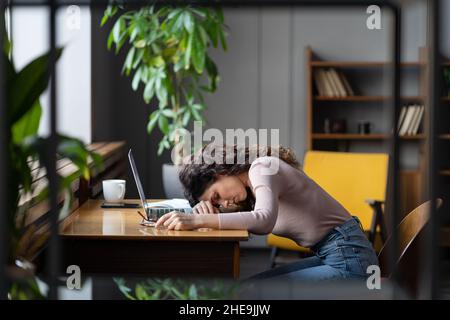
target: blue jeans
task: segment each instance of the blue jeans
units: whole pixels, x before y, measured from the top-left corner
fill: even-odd
[[[371,244],[368,240],[357,217],[353,217],[341,225],[336,227],[315,245],[311,248],[314,253],[314,256],[302,259],[293,263],[260,273],[248,279],[250,281],[254,280],[273,279],[313,281],[343,279],[347,278],[366,279],[368,275],[366,272],[369,265],[378,265],[378,258]]]

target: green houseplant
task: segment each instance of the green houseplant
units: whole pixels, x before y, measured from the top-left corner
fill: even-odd
[[[127,299],[134,300],[215,300],[232,299],[236,298],[245,286],[241,286],[234,282],[215,279],[190,281],[183,279],[148,279],[138,282],[133,289],[128,286],[124,278],[113,278],[119,289]]]
[[[218,69],[209,53],[209,49],[221,47],[227,50],[226,35],[223,12],[220,8],[207,7],[150,5],[134,10],[127,10],[122,6],[113,4],[107,7],[101,22],[101,27],[114,18],[106,45],[117,54],[122,50],[127,50],[122,72],[131,78],[131,88],[136,91],[141,90],[145,103],[150,104],[151,108],[147,128],[149,135],[156,126],[163,133],[159,144],[158,155],[182,142],[181,132],[188,129],[193,121],[204,121],[202,111],[206,108],[202,93],[211,93],[216,90],[219,79]],[[177,165],[182,164],[180,150],[175,148],[172,154],[173,165],[163,164],[163,182],[167,198],[182,196],[177,173]]]
[[[7,227],[9,244],[8,255],[8,273],[10,277],[9,299],[29,299],[44,298],[37,284],[37,279],[29,262],[33,260],[48,238],[49,233],[37,233],[35,224],[27,225],[25,223],[29,208],[19,205],[21,197],[35,192],[35,188],[31,166],[37,162],[48,171],[47,147],[50,142],[49,138],[39,136],[38,132],[42,111],[39,98],[45,90],[48,84],[50,76],[49,67],[50,57],[48,53],[36,58],[20,70],[16,70],[11,56],[11,43],[6,35],[5,25],[1,22],[0,27],[4,35],[5,43],[3,44],[2,57],[5,65],[7,118],[8,131],[7,144],[9,158],[8,165],[9,196],[7,218]],[[58,176],[60,189],[66,196],[66,202],[58,216],[64,216],[72,200],[71,182],[82,176],[88,180],[90,172],[88,164],[91,158],[97,167],[102,165],[100,156],[87,150],[81,141],[67,136],[59,136],[57,148],[57,158],[68,158],[78,169],[69,176]],[[46,187],[38,193],[37,200],[47,199],[50,190]],[[57,49],[57,59],[62,53],[63,49]]]

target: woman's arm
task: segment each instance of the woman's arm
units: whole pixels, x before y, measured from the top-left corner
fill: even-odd
[[[206,214],[219,213],[219,209],[212,205],[213,204],[209,201],[201,201],[195,205],[192,209],[193,209],[193,213],[200,214]]]
[[[266,234],[272,231],[276,222],[278,214],[278,194],[275,193],[273,189],[268,186],[258,186],[255,190],[255,195],[256,201],[254,211],[219,214],[213,216],[218,216],[219,229],[246,229],[255,234]]]
[[[255,207],[253,211],[221,214],[218,214],[219,220],[219,229],[246,229],[255,234],[266,234],[271,232],[275,225],[278,215],[279,197],[282,187],[282,181],[280,173],[279,159],[272,157],[263,157],[255,160],[249,171],[249,178],[255,194]],[[276,173],[271,170],[275,167],[279,169]]]
[[[166,214],[159,218],[155,226],[157,228],[165,227],[170,230],[191,230],[201,228],[208,228],[219,229],[219,219],[217,214],[188,214],[175,211]]]

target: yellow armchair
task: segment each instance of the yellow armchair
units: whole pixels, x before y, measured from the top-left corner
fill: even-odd
[[[303,168],[304,172],[339,202],[353,215],[359,218],[365,231],[369,232],[369,238],[373,241],[377,224],[381,224],[381,205],[384,201],[385,197],[388,173],[388,155],[376,153],[358,153],[338,152],[316,151],[308,151],[305,156]],[[299,246],[292,240],[270,234],[267,239],[268,246],[273,247],[271,258],[271,266],[273,267],[276,263],[276,259],[279,249],[292,250],[307,254],[310,250]]]

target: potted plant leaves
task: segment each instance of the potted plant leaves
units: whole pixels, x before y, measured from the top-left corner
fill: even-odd
[[[101,24],[103,26],[110,20],[114,19],[107,42],[107,47],[115,50],[116,54],[123,50],[128,50],[123,66],[122,72],[131,78],[131,86],[134,91],[142,91],[144,102],[149,104],[151,110],[147,126],[149,135],[156,126],[162,133],[162,138],[159,143],[158,155],[180,143],[182,130],[188,130],[193,121],[205,121],[202,113],[206,106],[203,97],[204,92],[212,93],[216,90],[219,79],[218,69],[209,53],[209,49],[221,47],[226,51],[226,27],[222,10],[218,7],[200,7],[187,5],[173,6],[162,6],[148,5],[135,10],[127,10],[122,5],[111,4],[105,11]],[[163,165],[163,179],[166,196],[170,198],[182,196],[177,166],[181,164],[182,157],[176,147],[172,153],[173,165],[169,164]]]

